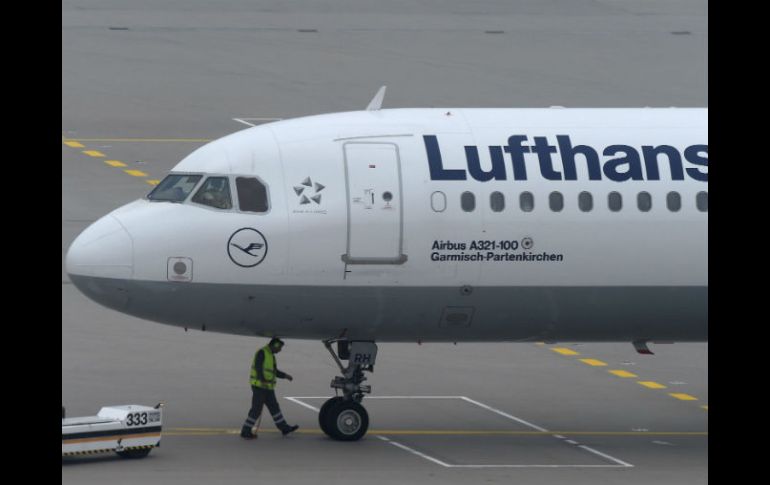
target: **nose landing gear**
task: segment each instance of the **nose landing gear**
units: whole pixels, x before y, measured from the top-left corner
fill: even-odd
[[[341,441],[356,441],[366,434],[369,424],[369,417],[367,412],[361,404],[364,395],[371,392],[371,386],[361,384],[366,380],[364,371],[372,372],[376,358],[377,348],[375,342],[338,340],[338,349],[336,354],[332,347],[333,340],[328,340],[323,342],[344,375],[335,377],[331,383],[331,387],[342,391],[343,395],[334,397],[326,401],[321,408],[319,414],[319,425],[324,432],[333,439]],[[342,364],[342,360],[348,360],[347,368]]]

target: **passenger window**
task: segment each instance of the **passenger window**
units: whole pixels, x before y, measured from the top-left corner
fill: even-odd
[[[592,210],[593,206],[593,201],[592,194],[588,192],[584,191],[578,195],[578,201],[579,209],[584,212],[588,212]]]
[[[266,186],[256,178],[236,177],[236,185],[238,194],[239,208],[242,211],[262,213],[268,211],[268,199]]]
[[[208,177],[192,199],[192,202],[212,207],[218,209],[232,209],[232,204],[228,179],[225,177]]]
[[[708,212],[708,192],[703,191],[696,194],[696,205],[698,210],[702,212]]]
[[[461,196],[461,205],[462,209],[466,212],[471,212],[475,210],[475,195],[470,192],[463,192]]]
[[[534,208],[534,197],[532,193],[528,192],[522,192],[520,195],[520,207],[522,211],[527,212],[531,212]]]
[[[667,208],[672,212],[678,212],[681,208],[681,197],[679,193],[671,191],[667,195]]]
[[[608,206],[611,211],[616,212],[620,211],[622,208],[622,197],[620,193],[614,191],[609,193],[608,198]]]
[[[503,211],[505,206],[505,202],[504,195],[500,192],[495,192],[491,193],[490,198],[490,207],[493,212],[499,212]]]
[[[549,198],[549,205],[551,210],[555,212],[560,212],[564,206],[564,202],[563,195],[559,192],[554,191],[550,193]]]
[[[152,201],[183,202],[191,192],[201,178],[201,175],[188,175],[170,174],[162,181],[148,194],[147,198]]]
[[[643,212],[647,212],[651,210],[652,206],[652,202],[651,195],[647,192],[640,192],[637,197],[638,209]]]
[[[436,212],[443,212],[446,208],[446,197],[444,193],[440,191],[434,191],[431,196],[431,205],[432,209]]]

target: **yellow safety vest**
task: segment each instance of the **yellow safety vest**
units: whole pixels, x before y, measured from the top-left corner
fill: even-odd
[[[276,368],[274,355],[268,345],[262,348],[264,352],[263,370],[262,370],[265,381],[259,381],[256,366],[256,360],[258,352],[255,355],[252,362],[250,377],[250,381],[251,385],[260,388],[271,390],[275,388],[276,382]]]

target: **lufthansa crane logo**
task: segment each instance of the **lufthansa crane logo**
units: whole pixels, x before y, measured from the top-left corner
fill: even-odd
[[[236,265],[247,268],[256,266],[262,262],[266,256],[268,247],[267,242],[262,233],[255,229],[251,228],[241,228],[231,235],[227,244],[227,249],[229,257]]]

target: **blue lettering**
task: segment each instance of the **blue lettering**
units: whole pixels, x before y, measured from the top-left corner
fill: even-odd
[[[684,152],[685,159],[691,164],[705,167],[708,168],[708,145],[693,145],[686,148]],[[708,173],[703,173],[697,168],[687,168],[686,171],[691,178],[698,181],[708,182]],[[702,151],[706,155],[704,156],[699,155]]]
[[[562,180],[561,173],[553,169],[553,164],[551,156],[552,153],[557,153],[557,149],[555,146],[549,145],[546,137],[534,137],[535,144],[531,149],[536,153],[537,153],[540,166],[541,174],[546,180]]]
[[[582,156],[585,163],[589,180],[602,180],[602,174],[608,179],[617,182],[650,180],[655,181],[661,179],[659,163],[661,156],[666,156],[671,181],[685,180],[685,173],[693,180],[708,182],[708,144],[689,145],[682,154],[676,147],[669,145],[642,145],[640,151],[632,146],[620,144],[606,146],[600,154],[594,147],[587,145],[573,145],[570,135],[556,135],[557,145],[550,145],[547,136],[534,136],[532,144],[527,144],[527,135],[513,135],[508,138],[506,146],[488,146],[491,164],[488,169],[482,167],[478,146],[470,145],[464,147],[467,169],[444,169],[442,156],[436,135],[423,135],[432,180],[468,180],[468,173],[472,179],[482,182],[493,180],[506,180],[510,177],[517,181],[527,181],[526,153],[536,154],[542,179],[553,181],[560,180],[573,181],[578,179],[576,155]],[[510,154],[512,175],[507,172],[504,153]],[[683,159],[695,167],[683,167]],[[601,155],[609,158],[602,161]],[[556,165],[560,160],[561,166]]]
[[[660,176],[658,166],[658,155],[663,154],[667,156],[669,161],[671,176],[671,180],[684,180],[684,176],[680,152],[672,146],[668,145],[661,145],[656,147],[650,146],[642,146],[643,155],[647,176],[647,180],[660,180]]]
[[[482,181],[488,181],[493,179],[498,180],[506,180],[506,174],[502,148],[498,146],[490,146],[489,149],[492,162],[492,167],[490,171],[485,171],[481,168],[477,146],[465,146],[465,151],[468,167],[468,171],[475,180]]]
[[[527,137],[522,135],[514,135],[508,138],[508,145],[504,149],[505,152],[510,154],[511,158],[514,180],[527,180],[527,175],[524,157],[524,153],[529,153],[530,151],[529,146],[523,146],[522,142],[527,141]]]
[[[601,180],[601,166],[597,152],[591,147],[584,145],[577,145],[573,147],[569,136],[563,135],[557,135],[557,139],[564,169],[565,180],[577,180],[577,174],[575,162],[575,154],[581,154],[586,160],[590,180]]]
[[[626,145],[611,145],[604,150],[603,154],[606,156],[613,156],[619,153],[623,153],[627,156],[608,160],[604,165],[603,170],[604,174],[612,181],[621,182],[629,180],[644,180],[641,163],[638,152],[633,147]],[[622,172],[617,169],[626,164],[628,168]]]
[[[432,134],[423,136],[428,158],[431,180],[466,180],[467,176],[465,170],[455,169],[444,169],[440,149],[437,141],[437,137]]]

